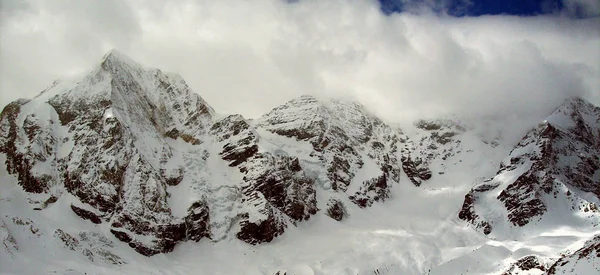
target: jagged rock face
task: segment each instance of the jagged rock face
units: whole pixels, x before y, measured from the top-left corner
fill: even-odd
[[[459,147],[461,140],[455,137],[467,130],[458,123],[449,119],[439,119],[437,120],[419,120],[414,125],[421,134],[416,138],[410,138],[400,131],[399,134],[403,147],[401,153],[402,168],[405,172],[413,184],[420,186],[423,182],[428,180],[433,176],[430,167],[431,162],[436,159],[440,159],[444,161],[456,153],[460,153]]]
[[[398,160],[398,136],[396,132],[355,103],[331,99],[321,100],[308,96],[301,97],[274,109],[254,123],[237,114],[215,119],[215,112],[201,97],[191,92],[181,77],[153,69],[146,69],[114,50],[104,57],[99,66],[82,79],[71,82],[56,82],[32,100],[18,100],[5,107],[0,118],[0,152],[6,154],[8,171],[17,176],[33,207],[41,210],[70,193],[77,199],[68,203],[72,212],[83,219],[95,224],[107,223],[113,235],[145,256],[171,251],[178,242],[206,238],[218,240],[233,236],[252,244],[267,242],[284,232],[286,228],[308,219],[317,212],[317,187],[322,187],[333,199],[341,194],[363,208],[388,198],[391,185],[400,180],[401,166]],[[347,216],[342,201],[337,201],[328,210],[333,218],[339,220]],[[172,194],[187,194],[176,190],[189,190],[189,196],[171,198]],[[298,153],[305,142],[310,146],[309,152]],[[67,235],[57,232],[58,239],[69,239]],[[291,140],[297,142],[292,147],[285,143]],[[289,140],[283,142],[274,136]]]
[[[544,273],[547,268],[543,262],[537,257],[533,255],[529,255],[521,258],[511,265],[506,271],[501,274],[503,275],[522,274],[533,273]]]
[[[596,235],[591,239],[585,242],[585,244],[580,249],[562,256],[549,268],[547,274],[551,275],[558,274],[572,274],[573,270],[578,270],[584,274],[596,274],[600,273],[600,235]]]
[[[180,77],[165,74],[157,70],[147,70],[117,52],[111,52],[105,56],[100,66],[83,79],[74,83],[55,83],[31,101],[19,100],[8,105],[2,112],[0,123],[1,127],[0,152],[6,154],[8,171],[19,176],[19,183],[25,191],[37,194],[30,196],[30,202],[40,209],[58,199],[65,190],[80,199],[71,205],[71,209],[79,216],[94,223],[110,222],[112,232],[120,239],[126,241],[139,252],[147,255],[170,251],[177,242],[186,238],[186,221],[172,216],[167,201],[166,185],[178,181],[165,175],[164,163],[173,155],[165,139],[165,132],[176,130],[184,140],[195,140],[205,132],[212,119],[213,111],[200,97],[190,91]]]
[[[398,139],[393,130],[369,114],[358,104],[330,99],[322,100],[309,96],[303,96],[276,108],[255,122],[249,122],[239,115],[227,116],[215,122],[209,132],[221,149],[217,154],[232,167],[236,167],[243,177],[240,184],[242,209],[249,208],[253,211],[239,211],[241,230],[235,234],[238,238],[252,244],[266,242],[283,233],[288,226],[307,219],[317,212],[316,187],[320,186],[334,193],[345,193],[350,200],[362,207],[366,207],[377,201],[382,201],[389,197],[389,190],[393,182],[399,182],[401,168],[397,160],[397,147]],[[371,174],[363,173],[359,177],[362,168],[368,169]],[[339,219],[346,214],[341,213],[332,218]],[[302,144],[308,144],[310,149],[306,149]],[[274,144],[276,148],[268,148]]]
[[[327,179],[324,187],[329,188],[336,192],[345,192],[351,200],[361,207],[366,207],[377,201],[382,201],[389,197],[389,189],[393,182],[399,182],[401,170],[397,157],[398,137],[394,131],[380,120],[366,112],[362,106],[356,103],[330,99],[321,100],[311,96],[302,96],[274,109],[259,119],[256,124],[258,128],[274,134],[309,143],[312,147],[311,157],[318,162],[325,168]],[[372,174],[357,176],[362,169],[366,170],[367,165]]]
[[[598,175],[600,167],[600,109],[580,99],[575,99],[567,102],[553,113],[548,119],[527,135],[520,142],[503,162],[496,176],[474,187],[466,196],[459,218],[468,221],[487,234],[493,231],[494,224],[506,219],[513,227],[522,227],[532,222],[541,220],[544,214],[555,205],[552,201],[566,199],[573,211],[584,212],[593,220],[597,220],[598,212],[594,203],[585,199],[579,194],[586,193],[599,197],[600,179]],[[506,218],[488,216],[487,206],[498,202],[506,210]]]
[[[208,206],[202,202],[194,202],[188,209],[188,213],[185,219],[185,228],[186,230],[185,235],[188,239],[196,242],[201,240],[203,237],[210,238],[210,225],[209,223],[210,219]]]
[[[81,231],[78,235],[74,236],[60,229],[56,229],[53,234],[53,237],[61,242],[67,248],[77,253],[80,253],[87,258],[90,262],[94,262],[98,258],[107,263],[117,265],[126,263],[122,258],[110,251],[114,246],[113,242],[98,233],[93,232]]]
[[[271,241],[275,237],[283,233],[288,224],[308,219],[317,212],[316,201],[316,192],[314,188],[314,180],[306,176],[297,158],[288,156],[274,155],[268,152],[259,152],[259,135],[244,118],[238,115],[232,115],[216,122],[211,129],[211,133],[223,148],[219,155],[231,165],[237,167],[244,176],[240,185],[242,193],[241,203],[246,207],[254,210],[241,213],[241,230],[235,235],[240,239],[252,244]]]
[[[26,104],[29,100],[18,100],[11,103],[5,107],[0,116],[1,137],[0,142],[0,152],[5,153],[9,159],[7,161],[7,171],[18,175],[19,184],[23,187],[25,191],[33,193],[41,193],[49,189],[47,180],[42,177],[32,174],[31,168],[36,158],[43,159],[45,155],[32,154],[28,156],[22,153],[17,146],[22,146],[23,132],[19,131],[21,127],[17,123],[17,119],[20,113],[22,105]],[[29,135],[25,141],[33,140],[35,132],[32,125],[28,125],[28,129]]]
[[[327,208],[327,215],[333,219],[338,221],[342,220],[348,216],[347,211],[344,205],[340,200],[334,199],[333,198],[328,201]]]
[[[258,151],[258,134],[253,130],[245,119],[240,115],[231,115],[216,122],[211,128],[211,135],[215,136],[217,141],[225,143],[222,147],[224,149],[219,154],[224,160],[229,161],[229,166],[237,166],[245,162],[249,158],[255,155]]]

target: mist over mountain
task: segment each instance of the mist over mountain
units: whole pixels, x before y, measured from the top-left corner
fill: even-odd
[[[346,97],[359,102],[389,124],[399,123],[408,127],[417,119],[458,115],[460,119],[492,128],[485,132],[496,132],[498,127],[516,143],[533,125],[542,120],[566,99],[577,96],[600,106],[599,17],[573,18],[566,13],[546,11],[536,16],[532,13],[518,14],[505,10],[493,16],[488,13],[456,17],[444,12],[448,6],[467,6],[471,9],[481,5],[514,8],[534,6],[542,11],[539,1],[409,1],[290,1],[264,0],[236,4],[189,1],[96,1],[89,3],[74,1],[20,1],[14,4],[10,0],[2,2],[0,32],[0,74],[1,106],[21,97],[33,97],[56,79],[68,76],[85,75],[104,53],[115,48],[143,63],[181,74],[192,90],[199,94],[217,110],[224,113],[239,113],[248,118],[258,118],[272,108],[304,94],[328,97]],[[595,0],[564,0],[561,5],[594,13]],[[402,5],[388,16],[381,12],[382,6],[391,2]]]

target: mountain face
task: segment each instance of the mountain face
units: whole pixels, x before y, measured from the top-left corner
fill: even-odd
[[[171,251],[177,242],[207,238],[219,240],[232,235],[251,244],[266,242],[283,233],[287,227],[308,219],[323,208],[334,220],[344,219],[344,204],[353,203],[363,208],[388,198],[391,186],[400,181],[401,165],[397,158],[398,138],[394,130],[353,102],[304,96],[278,107],[254,122],[239,115],[220,116],[199,96],[191,91],[181,77],[154,69],[146,69],[117,51],[112,51],[104,57],[99,67],[81,80],[73,83],[55,83],[32,100],[18,100],[5,107],[1,117],[0,152],[6,154],[7,171],[17,176],[19,185],[28,193],[28,200],[35,209],[41,210],[60,199],[69,196],[71,211],[89,222],[108,225],[112,234],[142,254],[149,255]],[[323,194],[323,202],[317,202],[317,189]]]
[[[445,161],[457,153],[461,154],[461,140],[456,138],[457,135],[467,132],[464,127],[452,119],[441,119],[437,120],[420,120],[415,123],[415,127],[422,132],[421,134],[412,138],[400,131],[400,135],[404,145],[401,158],[404,170],[411,182],[417,186],[432,177],[432,172],[430,168],[432,161],[437,160]]]
[[[163,73],[159,70],[147,70],[117,52],[111,52],[105,56],[100,66],[82,80],[75,83],[56,83],[31,101],[21,100],[12,103],[4,109],[1,116],[2,134],[0,141],[0,151],[7,156],[6,166],[9,172],[18,175],[19,184],[30,194],[29,201],[37,209],[43,209],[67,193],[75,197],[70,207],[75,214],[94,223],[109,223],[111,232],[119,239],[128,243],[139,252],[146,255],[170,251],[176,243],[187,237],[196,238],[208,235],[204,220],[194,220],[195,212],[202,210],[203,205],[190,209],[190,213],[184,217],[173,217],[167,201],[167,186],[176,185],[183,175],[167,165],[174,152],[165,137],[179,137],[187,142],[196,143],[210,125],[214,112],[198,95],[192,93],[181,77]],[[189,227],[198,227],[193,236],[185,236]],[[146,236],[143,241],[138,236]]]
[[[502,163],[496,176],[477,185],[466,195],[459,218],[472,224],[486,235],[501,230],[497,237],[506,236],[517,228],[525,228],[548,219],[554,223],[553,216],[559,216],[564,221],[581,220],[594,226],[598,225],[599,212],[597,208],[600,195],[600,109],[580,99],[574,99],[566,102],[555,111],[543,122],[525,136]]]
[[[476,135],[471,127],[455,118],[416,121],[412,127],[399,128],[388,125],[357,103],[346,100],[301,96],[273,109],[257,119],[247,119],[238,114],[226,115],[217,113],[177,75],[143,67],[114,49],[88,75],[75,81],[57,81],[33,99],[21,99],[8,104],[0,115],[0,152],[8,174],[15,178],[24,199],[0,197],[0,204],[10,203],[10,207],[32,209],[40,215],[17,216],[9,210],[0,217],[0,239],[8,255],[39,248],[22,240],[49,238],[88,261],[120,266],[131,260],[119,248],[123,243],[144,256],[170,252],[181,242],[207,242],[215,244],[225,240],[239,240],[253,245],[272,241],[291,229],[330,223],[344,226],[362,221],[353,219],[353,215],[372,215],[404,192],[416,192],[418,200],[444,193],[459,193],[449,220],[463,228],[468,224],[476,230],[474,239],[507,240],[545,232],[549,225],[572,225],[593,228],[600,222],[600,214],[596,206],[600,200],[600,109],[581,99],[568,100],[522,139],[512,150],[497,139],[488,139]],[[493,270],[507,274],[533,272],[559,274],[568,267],[593,262],[597,241],[594,237],[578,251],[566,253],[558,261],[535,255],[510,255],[488,243],[472,251],[490,251],[506,260],[506,265]],[[461,261],[475,256],[468,254],[466,258],[453,261],[448,257],[428,258],[411,269],[426,273],[426,267],[441,266],[445,274],[448,266],[463,266]],[[428,240],[412,247],[417,255],[409,259],[425,259],[426,253],[418,251],[434,242],[465,244],[470,241],[464,236],[451,241],[443,234],[439,241]],[[376,230],[371,228],[360,236],[380,235],[420,239],[408,231]],[[366,270],[381,274],[404,273],[396,264],[377,263],[378,267]],[[429,201],[416,205],[420,208],[444,212]],[[423,209],[414,209],[414,220],[426,219]],[[446,223],[434,230],[439,234],[449,228]],[[71,217],[77,217],[77,227],[65,222]],[[386,215],[384,225],[397,217]],[[395,207],[410,207],[410,201]],[[436,247],[430,254],[444,250]]]

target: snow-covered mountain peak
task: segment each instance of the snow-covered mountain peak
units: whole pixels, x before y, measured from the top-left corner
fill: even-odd
[[[32,208],[45,209],[59,200],[69,200],[72,211],[77,215],[94,223],[108,223],[112,234],[143,254],[149,255],[172,250],[176,243],[185,238],[185,228],[190,221],[196,229],[195,238],[206,236],[205,220],[183,221],[172,215],[167,199],[167,186],[175,185],[183,179],[182,165],[173,160],[179,151],[170,144],[174,140],[181,140],[184,144],[199,145],[213,122],[214,111],[200,96],[192,92],[180,77],[153,69],[147,69],[117,51],[111,51],[103,59],[99,66],[81,79],[55,83],[39,96],[29,101],[15,101],[3,110],[0,120],[0,152],[6,154],[8,173],[18,175],[18,184],[25,190]],[[203,213],[205,205],[194,200],[194,216]]]
[[[326,97],[319,97],[312,95],[303,95],[293,99],[273,109],[268,113],[263,116],[263,118],[271,117],[274,114],[285,110],[286,113],[294,113],[304,115],[309,113],[322,120],[335,119],[343,119],[349,116],[374,116],[368,112],[364,106],[358,102],[342,98]]]
[[[217,240],[234,237],[253,244],[270,241],[292,226],[315,215],[319,209],[327,208],[328,215],[337,220],[344,218],[344,204],[356,204],[363,208],[387,199],[393,183],[399,183],[401,167],[397,160],[396,135],[389,127],[367,112],[360,104],[339,100],[303,96],[280,106],[256,121],[249,122],[240,115],[232,115],[216,119],[214,110],[198,95],[192,92],[181,77],[154,69],[147,69],[117,51],[111,51],[103,59],[99,67],[80,80],[56,83],[36,99],[12,102],[2,113],[1,121],[0,152],[6,154],[8,172],[18,176],[18,183],[26,193],[33,208],[42,210],[67,199],[73,213],[95,224],[105,224],[107,232],[146,256],[171,251],[177,243],[187,240],[198,241],[205,237]],[[316,200],[316,188],[322,188],[321,200]]]
[[[291,100],[283,105],[276,107],[266,114],[257,120],[257,125],[266,129],[271,132],[286,136],[293,136],[300,140],[311,140],[316,147],[328,146],[324,143],[320,144],[315,144],[321,142],[326,142],[326,137],[333,137],[346,139],[348,142],[359,143],[363,143],[369,140],[373,134],[372,132],[374,127],[383,126],[384,124],[381,120],[370,113],[360,104],[356,102],[343,99],[331,98],[318,98],[314,96],[306,95]],[[384,128],[389,129],[386,124]]]
[[[301,96],[273,109],[255,122],[258,130],[284,137],[300,144],[308,143],[312,150],[309,154],[326,167],[325,179],[319,181],[324,188],[346,193],[352,201],[363,207],[369,206],[375,201],[380,201],[386,199],[392,182],[398,182],[400,174],[400,164],[397,160],[398,138],[395,131],[369,112],[360,104],[349,100],[332,98],[318,98],[314,96]],[[316,160],[307,159],[308,163]]]
[[[581,99],[569,99],[552,113],[548,118],[525,136],[502,163],[495,177],[475,186],[465,198],[459,218],[468,221],[487,234],[494,232],[495,236],[510,237],[524,233],[518,228],[525,227],[530,235],[536,231],[549,226],[558,226],[565,223],[595,225],[600,224],[600,213],[596,206],[600,201],[600,158],[600,148],[598,138],[598,127],[600,120],[600,109],[592,104]],[[554,215],[561,216],[558,220]]]
[[[596,106],[585,100],[580,98],[569,98],[549,116],[543,121],[553,126],[564,130],[580,137],[590,139],[590,141],[600,146],[600,107]]]
[[[125,54],[120,51],[116,49],[112,49],[106,53],[102,58],[100,63],[101,67],[107,69],[110,67],[123,66],[140,69],[144,67]]]

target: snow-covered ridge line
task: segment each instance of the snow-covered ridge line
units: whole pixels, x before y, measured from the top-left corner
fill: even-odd
[[[352,241],[339,248],[339,260],[350,266],[363,259],[363,237],[380,245],[367,253],[380,253],[386,262],[378,259],[346,272],[365,272],[422,274],[432,268],[457,265],[472,255],[462,251],[470,249],[493,252],[491,259],[504,261],[493,270],[518,270],[535,262],[547,268],[547,258],[529,258],[509,244],[487,243],[487,238],[521,240],[565,226],[591,231],[598,220],[597,208],[600,166],[592,156],[600,155],[600,114],[598,108],[580,99],[570,99],[514,148],[506,147],[500,140],[480,138],[470,126],[451,118],[419,121],[410,130],[390,126],[353,101],[303,95],[275,108],[258,119],[249,120],[240,115],[219,115],[198,95],[192,92],[180,76],[144,67],[117,51],[110,51],[88,75],[74,81],[57,82],[33,99],[16,101],[5,107],[0,116],[0,157],[5,158],[9,192],[0,195],[0,232],[7,252],[0,259],[19,253],[33,253],[18,247],[42,249],[27,239],[51,240],[49,247],[64,246],[84,261],[123,264],[127,262],[149,263],[128,251],[132,249],[145,256],[173,252],[152,258],[158,260],[182,255],[180,251],[201,250],[211,254],[211,247],[236,247],[241,241],[251,244],[272,243],[254,248],[268,256],[268,247],[289,244],[302,248],[307,237],[315,244]],[[319,255],[312,255],[315,262],[292,269],[289,260],[268,262],[259,275],[282,270],[331,274],[342,270],[327,265]],[[462,202],[464,206],[459,217],[488,235],[469,230],[457,217]],[[44,234],[29,234],[33,227],[43,228]],[[15,223],[12,218],[21,215],[24,222]],[[524,235],[520,223],[532,233]],[[5,205],[23,206],[21,211]]]
[[[0,152],[6,154],[8,171],[19,177],[19,184],[24,189],[35,208],[44,209],[58,200],[66,193],[74,195],[79,200],[70,205],[71,210],[85,220],[109,226],[108,232],[146,256],[171,251],[176,243],[187,240],[238,238],[251,243],[270,241],[290,226],[309,218],[321,209],[341,220],[343,216],[337,211],[350,202],[364,208],[387,199],[392,185],[399,182],[401,167],[398,157],[398,139],[395,131],[355,102],[303,96],[275,109],[255,122],[250,122],[238,115],[216,118],[214,110],[199,96],[191,91],[180,77],[144,67],[114,49],[105,55],[97,68],[80,80],[56,83],[32,100],[15,102],[5,108],[1,117],[2,129]],[[224,176],[232,181],[227,189],[221,188]],[[315,193],[317,188],[325,200],[316,202]]]

